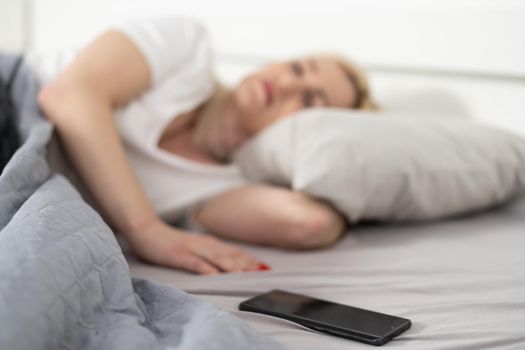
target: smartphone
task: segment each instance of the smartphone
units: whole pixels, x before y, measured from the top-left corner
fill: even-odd
[[[315,330],[377,346],[384,344],[411,327],[411,321],[407,319],[324,300],[280,290],[273,290],[254,297],[243,302],[239,306],[240,310],[266,314],[286,319]]]

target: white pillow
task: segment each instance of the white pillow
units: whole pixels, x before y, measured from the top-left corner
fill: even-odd
[[[483,209],[500,203],[512,197],[525,193],[525,139],[507,132],[477,124],[470,121],[445,118],[418,119],[394,114],[322,108],[302,111],[269,127],[240,149],[235,158],[246,176],[252,180],[284,185],[330,202],[352,222],[363,220],[417,220],[438,218]]]

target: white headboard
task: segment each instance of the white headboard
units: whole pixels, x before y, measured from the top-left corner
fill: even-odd
[[[326,0],[308,1],[286,0],[245,1],[239,0],[201,0],[183,1],[161,0],[25,0],[31,3],[30,23],[25,40],[31,48],[38,51],[83,45],[112,22],[126,18],[172,13],[199,17],[212,33],[220,69],[219,74],[225,79],[232,82],[251,69],[267,61],[314,51],[336,51],[349,56],[361,63],[371,74],[373,88],[380,103],[389,108],[405,108],[424,104],[425,100],[439,101],[443,110],[452,107],[466,110],[473,116],[493,124],[525,133],[525,1],[515,0]]]

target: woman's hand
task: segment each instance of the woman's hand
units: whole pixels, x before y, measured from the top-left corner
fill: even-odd
[[[161,221],[156,221],[136,233],[127,235],[133,250],[137,256],[149,262],[169,267],[186,270],[200,274],[217,274],[223,272],[240,272],[245,271],[268,270],[267,266],[247,253],[237,248],[222,242],[210,235],[192,234],[172,227]]]

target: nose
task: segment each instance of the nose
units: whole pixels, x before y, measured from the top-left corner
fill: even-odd
[[[278,81],[277,88],[279,93],[285,95],[293,94],[294,93],[301,90],[302,89],[304,84],[301,80],[296,77],[289,75],[282,75]]]

